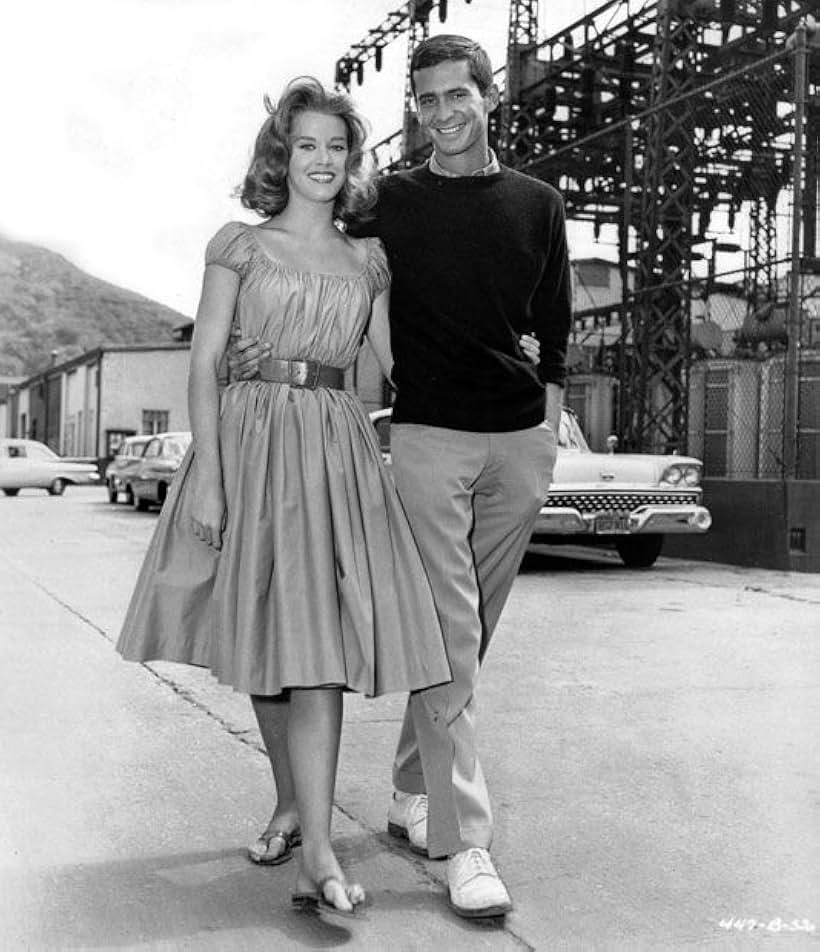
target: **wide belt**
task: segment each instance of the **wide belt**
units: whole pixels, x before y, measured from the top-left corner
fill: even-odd
[[[293,360],[270,357],[266,357],[259,360],[259,379],[270,382],[286,383],[293,387],[311,389],[322,387],[337,389],[344,389],[344,370],[312,360]]]

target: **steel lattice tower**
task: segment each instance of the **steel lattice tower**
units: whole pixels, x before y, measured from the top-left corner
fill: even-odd
[[[414,109],[410,67],[415,49],[430,34],[430,15],[432,4],[428,2],[419,2],[419,0],[409,0],[409,22],[407,47],[403,109],[402,140],[402,153],[408,155],[415,151],[421,143],[421,133],[417,117]]]
[[[533,120],[521,107],[521,92],[531,79],[529,75],[534,64],[538,41],[538,16],[539,0],[511,0],[509,12],[506,70],[506,86],[502,105],[501,126],[498,137],[500,152],[509,165],[514,159],[518,137],[530,128]]]
[[[695,158],[693,101],[690,97],[675,101],[695,88],[697,51],[699,47],[698,26],[690,14],[687,4],[668,1],[659,6],[650,102],[653,111],[648,124],[645,159],[646,167],[638,232],[636,299],[631,318],[635,357],[624,375],[630,399],[629,411],[622,423],[625,441],[630,449],[659,452],[685,449],[688,397],[688,361],[691,303],[688,282],[691,252]]]
[[[620,379],[618,432],[625,445],[641,449],[682,450],[686,447],[693,246],[712,241],[710,267],[714,274],[716,254],[732,251],[715,238],[741,214],[751,223],[745,293],[750,308],[766,303],[776,291],[778,255],[775,213],[793,183],[794,84],[785,42],[803,19],[820,11],[820,0],[607,0],[554,35],[538,41],[538,0],[509,0],[507,75],[500,71],[495,76],[504,93],[503,107],[492,115],[491,135],[507,165],[554,184],[563,194],[569,220],[591,224],[596,238],[603,228],[617,227],[623,300],[576,314],[576,330],[621,324],[620,350],[612,357]],[[444,20],[446,0],[418,0],[393,13],[337,62],[337,78],[362,77],[364,61],[375,58],[377,70],[382,47],[412,29],[408,54],[426,33],[433,10]],[[803,253],[812,269],[817,265],[820,107],[815,93],[807,108],[806,186],[802,193]],[[373,147],[383,172],[416,165],[429,155],[430,145],[421,142],[409,120],[409,81],[405,90],[405,124]],[[820,55],[812,58],[815,90],[820,80]]]

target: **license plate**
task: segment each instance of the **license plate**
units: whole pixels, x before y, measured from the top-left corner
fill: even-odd
[[[598,515],[595,520],[594,529],[596,534],[629,534],[630,529],[629,524],[629,514],[612,514],[608,513]]]

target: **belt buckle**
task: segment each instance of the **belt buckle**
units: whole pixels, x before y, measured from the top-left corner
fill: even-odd
[[[291,385],[309,389],[316,389],[318,383],[320,371],[320,363],[310,360],[291,360],[289,363],[289,376],[291,381]]]

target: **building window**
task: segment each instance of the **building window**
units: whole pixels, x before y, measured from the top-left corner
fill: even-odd
[[[168,431],[169,425],[169,411],[165,410],[142,410],[142,433],[148,435],[153,435],[159,433]]]

